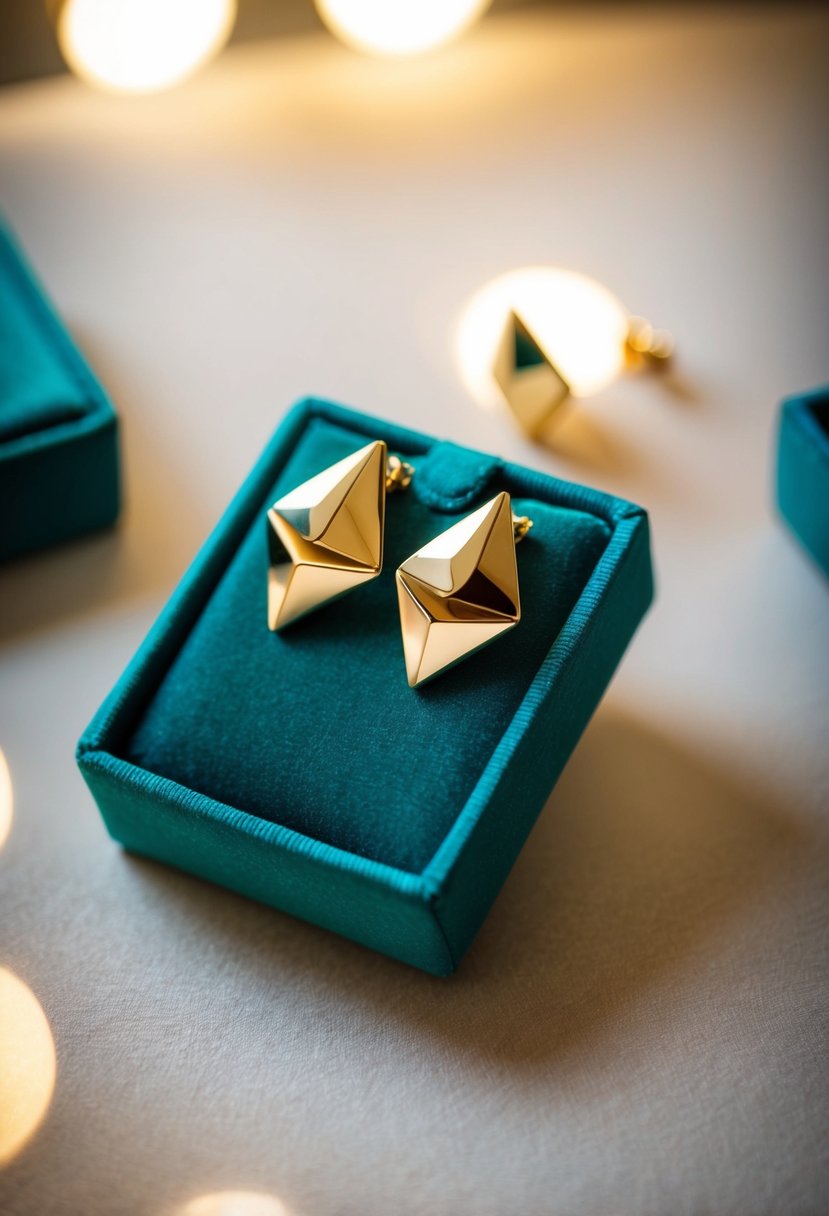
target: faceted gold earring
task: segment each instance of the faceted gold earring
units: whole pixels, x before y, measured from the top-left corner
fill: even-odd
[[[492,500],[435,538],[401,564],[396,574],[400,618],[407,675],[410,687],[418,687],[488,644],[517,624],[521,615],[515,545],[533,527],[530,519],[513,517],[509,493],[501,492]]]
[[[577,387],[569,383],[550,350],[529,327],[516,311],[512,310],[508,315],[492,366],[493,376],[519,425],[531,437],[538,440]],[[618,363],[632,371],[663,368],[669,364],[673,353],[673,338],[666,330],[656,330],[645,318],[630,316],[625,320],[622,312],[622,324],[626,326],[627,333],[618,349]]]
[[[506,322],[493,366],[493,375],[520,426],[532,437],[536,437],[569,396],[571,388],[548,354],[516,313],[511,311]]]
[[[377,440],[321,472],[275,502],[267,512],[269,559],[268,584],[268,626],[276,632],[331,600],[378,576],[382,567],[386,492],[408,487],[414,469],[395,456],[388,457],[386,443]]]

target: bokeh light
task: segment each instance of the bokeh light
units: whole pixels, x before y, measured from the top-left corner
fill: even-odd
[[[358,50],[377,55],[402,56],[417,54],[451,41],[472,24],[489,6],[491,0],[314,0],[323,21],[341,40]]]
[[[57,34],[62,53],[74,72],[96,86],[121,92],[151,92],[169,87],[193,73],[224,46],[232,30],[236,15],[236,0],[65,0],[58,17]]]
[[[28,1141],[46,1114],[53,1094],[56,1074],[56,1058],[54,1044],[48,1021],[38,1001],[27,985],[7,969],[0,968],[0,1167],[10,1161]]]
[[[13,816],[13,788],[10,770],[4,752],[0,748],[0,848],[2,848],[8,838],[11,828]]]
[[[281,1201],[270,1195],[264,1193],[241,1191],[225,1191],[210,1193],[191,1200],[178,1212],[176,1216],[290,1216],[289,1211]]]
[[[599,390],[619,374],[625,363],[625,343],[628,331],[628,314],[616,297],[592,278],[573,272],[551,267],[528,267],[508,272],[489,282],[470,299],[463,312],[456,336],[456,355],[463,383],[474,399],[487,408],[499,406],[503,399],[493,376],[493,362],[509,312],[515,310],[558,368],[575,396],[586,396]]]

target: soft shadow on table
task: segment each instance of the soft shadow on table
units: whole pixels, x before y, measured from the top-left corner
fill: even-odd
[[[566,461],[569,467],[580,476],[591,478],[610,476],[632,478],[646,474],[652,482],[652,471],[648,467],[648,462],[634,444],[622,437],[617,429],[611,430],[600,419],[590,415],[589,407],[581,402],[573,402],[563,408],[561,417],[555,419],[543,433],[539,441],[541,447],[548,450],[551,454]]]
[[[581,476],[588,478],[607,477],[632,479],[645,477],[652,493],[661,476],[661,466],[625,433],[625,397],[620,397],[611,413],[602,413],[590,398],[569,400],[555,415],[540,437],[539,444],[553,455],[563,459]],[[655,415],[675,408],[702,411],[710,397],[701,384],[692,379],[689,373],[679,365],[642,377],[642,391],[647,392],[649,404]],[[613,392],[613,387],[607,390],[606,401]],[[670,486],[666,484],[658,488],[669,490]]]
[[[345,1021],[356,1006],[363,1017],[372,1006],[381,1022],[398,1021],[413,1035],[461,1055],[482,1057],[488,1067],[533,1068],[540,1060],[580,1048],[609,1031],[628,1006],[648,1000],[649,989],[718,935],[804,845],[798,830],[769,795],[746,787],[647,724],[608,709],[595,719],[549,802],[479,936],[456,975],[444,981],[426,976],[316,929],[146,861],[128,862],[135,881],[149,883],[168,920],[193,918],[216,947],[276,985],[325,985]]]
[[[182,474],[182,463],[175,453],[165,452],[149,421],[135,403],[141,392],[138,376],[128,384],[125,369],[118,375],[87,339],[75,337],[104,382],[119,412],[123,503],[121,516],[113,528],[0,565],[0,644],[52,627],[101,608],[172,587],[211,526],[198,507],[198,496]]]
[[[710,397],[680,364],[672,364],[665,369],[657,372],[657,386],[661,391],[668,403],[691,409],[702,409]]]

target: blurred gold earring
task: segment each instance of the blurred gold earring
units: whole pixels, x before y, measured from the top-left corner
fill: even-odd
[[[503,492],[428,543],[401,564],[396,573],[402,637],[408,682],[411,687],[422,685],[499,637],[518,623],[521,615],[515,545],[532,528],[532,520],[512,516],[510,494]]]
[[[493,365],[493,375],[519,425],[531,438],[537,438],[553,418],[562,404],[571,396],[573,389],[548,348],[531,330],[519,314],[511,309],[503,329]],[[664,367],[672,357],[674,345],[672,336],[666,330],[656,330],[645,318],[632,316],[628,318],[627,334],[623,344],[624,366],[629,370]]]
[[[389,457],[384,441],[375,441],[326,469],[276,501],[267,512],[269,561],[268,580],[268,627],[278,632],[303,616],[379,575],[382,568],[386,493],[409,486],[414,469],[395,456]]]

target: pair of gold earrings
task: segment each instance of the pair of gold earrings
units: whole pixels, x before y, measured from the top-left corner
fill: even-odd
[[[279,632],[310,612],[381,574],[383,562],[386,495],[409,487],[415,469],[389,453],[384,441],[375,441],[318,474],[276,501],[268,511],[268,627]],[[403,646],[409,686],[420,686],[514,627],[521,617],[515,545],[530,530],[531,520],[512,516],[510,494],[503,492],[423,546],[397,567],[396,578]]]

